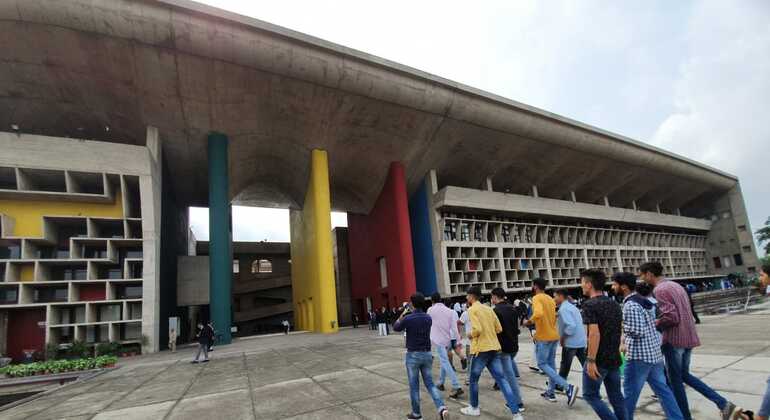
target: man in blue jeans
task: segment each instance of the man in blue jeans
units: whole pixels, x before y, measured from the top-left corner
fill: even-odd
[[[524,405],[521,399],[521,394],[516,373],[516,364],[515,357],[518,352],[519,319],[518,308],[513,307],[508,301],[504,289],[497,287],[491,291],[491,301],[494,306],[494,311],[502,327],[502,332],[497,335],[501,348],[500,356],[504,375],[510,386],[514,396],[518,401],[519,412],[524,412]],[[499,389],[499,384],[495,384],[495,389]]]
[[[477,285],[467,289],[466,298],[469,306],[468,310],[471,324],[471,331],[469,335],[471,342],[470,350],[473,355],[470,370],[470,405],[461,409],[462,414],[470,416],[480,416],[480,412],[478,396],[478,381],[483,369],[487,368],[494,379],[498,384],[506,401],[506,405],[513,415],[513,420],[524,420],[519,411],[518,403],[521,397],[515,395],[504,375],[500,355],[501,346],[496,335],[502,332],[502,327],[493,310],[480,302],[481,290]]]
[[[406,418],[410,420],[421,420],[419,385],[419,377],[422,376],[424,384],[430,394],[437,409],[440,420],[447,420],[448,412],[440,393],[433,383],[431,370],[433,361],[431,350],[430,334],[432,322],[431,317],[423,311],[425,300],[423,295],[419,292],[410,296],[411,306],[405,309],[393,326],[394,332],[406,331],[406,343],[407,351],[405,360],[410,390],[411,412]]]
[[[622,315],[620,305],[613,299],[603,295],[603,291],[606,281],[606,276],[603,271],[596,269],[590,269],[581,273],[581,285],[584,295],[588,298],[582,305],[582,317],[588,332],[588,343],[586,363],[583,375],[583,397],[601,420],[626,420],[627,416],[625,403],[621,388],[620,371],[621,359],[619,350],[620,346],[622,325]],[[612,407],[611,411],[600,395],[600,388],[603,382],[608,399]]]
[[[435,293],[431,296],[432,304],[427,313],[432,320],[432,325],[430,334],[430,338],[438,356],[440,364],[440,370],[438,384],[438,389],[444,391],[444,380],[448,376],[452,386],[452,390],[449,397],[455,399],[464,393],[461,387],[455,371],[451,364],[448,356],[451,349],[452,336],[459,337],[458,329],[454,311],[443,304],[440,293]]]
[[[635,274],[627,272],[614,273],[612,288],[616,295],[623,295],[623,331],[625,339],[624,345],[626,358],[625,375],[623,384],[627,415],[629,420],[633,420],[634,413],[640,394],[645,382],[649,384],[662,406],[668,420],[683,420],[683,415],[671,390],[667,384],[664,371],[663,356],[661,352],[661,339],[655,327],[655,319],[649,311],[653,308],[652,302],[635,292],[636,288],[637,278]]]
[[[723,420],[732,420],[741,409],[723,397],[702,381],[690,373],[689,368],[692,349],[700,345],[690,305],[689,296],[683,287],[676,282],[668,280],[663,277],[663,266],[658,262],[646,262],[639,267],[640,277],[646,282],[654,287],[653,292],[657,300],[661,315],[656,321],[656,327],[663,332],[662,341],[662,351],[665,359],[669,382],[682,414],[685,420],[692,420],[685,388],[685,383],[717,405]]]

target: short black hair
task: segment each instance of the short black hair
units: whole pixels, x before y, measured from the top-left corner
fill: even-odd
[[[570,295],[566,289],[556,289],[554,293],[557,294],[559,294],[565,297],[565,298],[570,296]]]
[[[636,285],[636,292],[640,295],[644,297],[647,297],[651,295],[652,291],[652,286],[645,282],[643,282]]]
[[[476,298],[480,300],[482,296],[481,289],[479,286],[471,286],[473,287],[469,287],[466,291],[466,294],[475,296]]]
[[[500,287],[495,287],[491,292],[491,294],[501,299],[506,299],[506,294],[504,290]]]
[[[538,287],[537,288],[542,291],[545,291],[547,286],[547,282],[545,279],[538,277],[533,280],[533,285]]]
[[[639,273],[650,273],[657,277],[662,276],[663,272],[663,267],[661,263],[657,261],[649,261],[642,264],[639,268]]]
[[[436,292],[431,295],[431,300],[433,304],[442,302],[441,296],[440,293]]]
[[[415,292],[415,293],[411,295],[410,300],[412,304],[412,306],[416,309],[421,309],[424,307],[425,303],[425,298],[423,294],[419,292]]]
[[[612,275],[612,281],[622,286],[626,286],[630,291],[634,291],[636,289],[637,279],[636,275],[632,273],[628,272],[618,272]]]
[[[607,277],[603,270],[595,269],[587,269],[581,273],[581,278],[585,278],[589,280],[595,290],[602,291],[606,283]]]

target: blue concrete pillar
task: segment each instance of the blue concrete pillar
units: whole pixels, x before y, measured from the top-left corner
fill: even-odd
[[[208,135],[209,203],[209,247],[210,269],[210,317],[218,334],[221,338],[218,343],[229,344],[232,338],[230,328],[232,324],[231,304],[232,298],[232,257],[231,208],[229,196],[228,159],[228,139],[224,134],[213,132]]]

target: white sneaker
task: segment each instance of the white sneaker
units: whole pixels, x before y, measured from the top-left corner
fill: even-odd
[[[463,415],[470,416],[480,416],[480,409],[477,407],[466,406],[468,407],[464,407],[460,410]]]
[[[524,420],[524,419],[522,415],[517,413],[513,415],[513,420]]]

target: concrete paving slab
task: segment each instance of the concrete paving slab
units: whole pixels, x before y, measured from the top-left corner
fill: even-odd
[[[174,405],[176,401],[169,401],[161,403],[141,405],[115,410],[106,411],[98,414],[91,419],[94,420],[162,420]]]
[[[334,397],[315,382],[308,378],[279,383],[253,389],[256,418],[263,419],[273,419],[294,416],[301,413],[310,412],[331,407],[343,403],[340,399]]]
[[[738,370],[759,372],[770,373],[770,357],[747,357],[732,365],[730,369]]]
[[[254,419],[250,394],[245,390],[233,391],[215,394],[210,394],[181,400],[173,409],[167,419],[172,420],[203,419],[217,419],[240,420]]]
[[[251,386],[255,388],[277,383],[289,381],[304,378],[306,377],[305,373],[293,366],[289,366],[285,367],[277,367],[273,369],[267,368],[263,369],[253,370],[248,373],[251,381]]]
[[[89,392],[72,397],[41,412],[36,414],[32,417],[36,420],[51,419],[60,418],[64,412],[69,416],[78,416],[88,414],[96,414],[103,410],[116,400],[123,396],[126,393],[109,391],[98,392],[89,391]]]
[[[167,381],[159,382],[151,381],[151,382],[135,390],[114,403],[108,408],[111,410],[154,404],[166,401],[175,401],[182,398],[189,385],[189,381]]]
[[[350,408],[343,406],[336,406],[326,409],[324,409],[309,413],[305,413],[295,416],[286,418],[287,420],[291,419],[298,420],[327,420],[331,419],[338,420],[360,420],[361,417],[354,411]]]
[[[351,402],[393,392],[401,391],[408,392],[408,386],[374,373],[358,369],[355,369],[318,376],[314,378],[325,390],[337,398],[345,402]]]
[[[221,374],[213,375],[206,375],[204,371],[194,382],[185,396],[195,396],[219,392],[230,391],[240,389],[248,389],[249,385],[248,381],[248,377],[244,372],[233,375],[225,375]]]
[[[738,393],[761,396],[764,395],[765,387],[760,385],[766,382],[768,378],[768,374],[764,372],[740,371],[736,371],[729,369],[723,369],[712,372],[701,379],[707,384],[719,392],[727,392]]]

